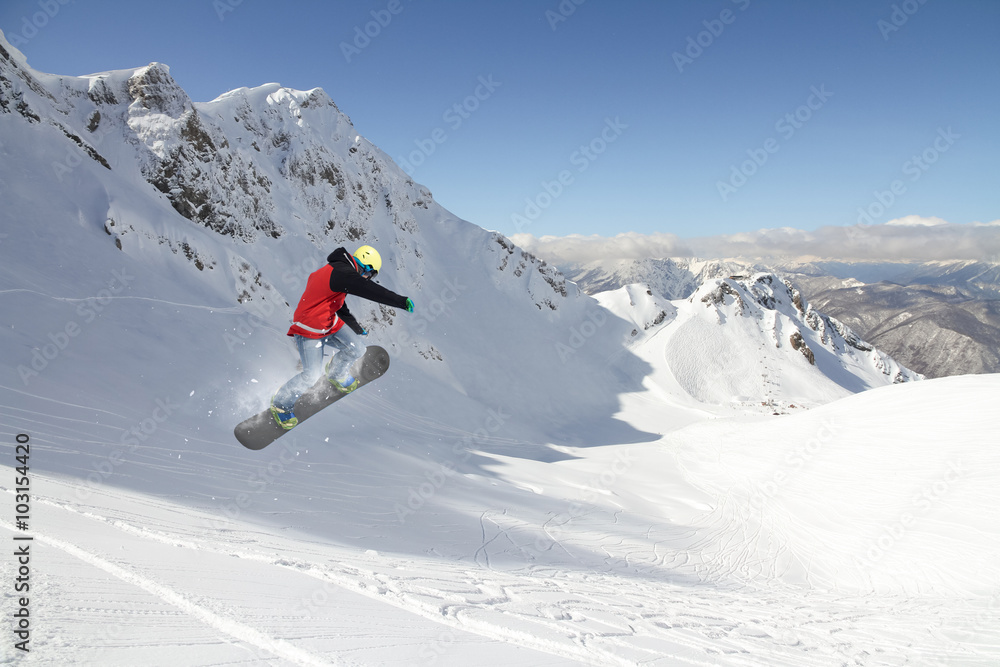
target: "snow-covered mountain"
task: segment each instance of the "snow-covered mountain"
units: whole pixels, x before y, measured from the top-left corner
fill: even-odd
[[[1000,263],[989,261],[956,260],[950,261],[915,262],[892,262],[794,261],[777,263],[776,268],[793,275],[814,278],[832,277],[841,280],[854,280],[869,284],[884,282],[907,286],[938,286],[957,287],[968,291],[977,298],[994,299],[1000,297]]]
[[[791,263],[781,267],[820,309],[844,321],[867,340],[909,367],[931,377],[1000,371],[1000,357],[997,353],[1000,342],[1000,265],[991,262],[954,261],[917,263],[841,263],[827,262]]]
[[[981,666],[996,663],[998,568],[997,424],[991,409],[996,376],[895,384],[911,377],[767,272],[715,277],[674,300],[634,283],[593,298],[502,236],[455,218],[360,134],[325,93],[267,85],[233,91],[209,103],[192,103],[161,64],[76,78],[39,73],[0,38],[0,405],[1,533],[32,538],[29,601],[7,591],[3,615],[29,610],[29,661],[45,664],[825,665],[918,663],[929,655]],[[379,282],[415,300],[412,315],[354,300],[349,304],[393,357],[389,374],[256,453],[237,445],[231,431],[295,371],[296,356],[284,332],[305,279],[335,246],[378,246],[385,261]],[[0,556],[0,577],[11,583],[22,563]],[[7,634],[0,663],[23,658]]]
[[[688,298],[707,280],[766,271],[791,281],[818,311],[838,319],[866,341],[905,366],[929,377],[1000,371],[1000,362],[996,354],[1000,329],[1000,298],[1000,264],[982,261],[920,262],[852,262],[827,260],[754,262],[736,259],[663,258],[595,261],[579,265],[566,265],[558,267],[587,294],[594,294],[636,283],[646,284],[657,294],[668,299]]]
[[[884,384],[910,381],[922,378],[867,342],[840,321],[816,310],[794,284],[761,266],[738,260],[706,260],[681,258],[633,260],[609,260],[562,268],[586,293],[594,294],[605,307],[636,326],[623,344],[634,351],[647,336],[633,337],[666,320],[653,358],[666,355],[675,378],[669,383],[707,403],[783,411],[789,406],[815,406],[845,395]],[[803,370],[807,372],[795,380],[790,379]],[[656,305],[663,301],[674,302],[663,307]],[[813,368],[803,369],[803,359]]]
[[[604,307],[623,318],[636,324],[622,346],[658,367],[657,359],[664,360],[669,371],[649,380],[667,394],[678,394],[678,387],[701,403],[782,413],[790,409],[817,406],[847,395],[886,384],[922,379],[864,341],[842,323],[813,309],[793,285],[766,271],[749,276],[723,278],[706,282],[687,299],[666,301],[647,285],[638,284],[596,295]]]
[[[369,243],[381,248],[387,259],[380,280],[419,304],[415,318],[364,301],[354,306],[395,358],[486,406],[506,402],[526,416],[543,414],[554,429],[577,418],[575,410],[612,411],[617,383],[600,380],[607,368],[573,349],[574,332],[593,320],[600,305],[582,294],[556,270],[517,248],[502,236],[456,219],[359,133],[323,90],[293,91],[274,84],[233,91],[207,103],[193,103],[161,64],[76,78],[36,73],[12,47],[5,52],[0,73],[7,121],[18,126],[8,147],[32,182],[11,187],[25,205],[15,216],[10,243],[28,245],[22,234],[63,234],[60,221],[76,218],[89,245],[103,241],[102,256],[137,262],[136,270],[157,285],[165,281],[212,304],[241,314],[223,339],[230,358],[224,375],[243,372],[243,358],[288,359],[290,348],[276,329],[289,320],[306,276],[336,246]],[[735,266],[717,261],[670,266],[671,293],[685,292]],[[260,405],[289,372],[275,363],[251,394]],[[617,344],[614,322],[586,343],[591,348]],[[64,206],[56,212],[40,209],[33,202],[58,189]],[[571,409],[550,402],[568,386],[582,388]],[[261,324],[275,329],[262,347],[249,337]],[[32,340],[23,338],[13,345],[31,358]],[[40,269],[61,258],[48,254],[34,259]],[[468,344],[494,334],[502,343]],[[563,347],[574,353],[569,364]]]
[[[805,286],[813,286],[812,299],[820,308],[849,324],[853,329],[865,332],[865,338],[884,350],[892,350],[895,358],[931,378],[970,373],[992,373],[1000,370],[1000,300],[977,297],[966,288],[942,285],[903,285],[885,282],[872,284],[842,281],[821,287],[815,280],[800,281]]]
[[[559,267],[568,278],[579,285],[584,292],[592,294],[618,289],[624,286],[637,283],[646,284],[661,297],[672,300],[689,298],[705,281],[737,275],[747,275],[763,268],[755,264],[734,260],[711,260],[687,258],[670,258],[656,259],[629,260],[622,259],[589,262],[585,264]]]
[[[489,406],[502,400],[531,414],[561,387],[561,378],[576,376],[578,386],[590,382],[597,371],[585,358],[566,366],[551,354],[553,345],[532,344],[583,321],[594,305],[552,268],[518,249],[505,238],[455,218],[358,132],[323,90],[295,91],[273,84],[230,92],[207,104],[193,103],[161,64],[82,77],[49,76],[32,70],[9,44],[0,55],[0,88],[3,92],[7,245],[22,249],[22,261],[46,276],[40,283],[10,262],[4,266],[10,287],[41,292],[50,300],[69,291],[81,300],[99,292],[108,278],[99,266],[123,266],[127,272],[162,299],[227,315],[209,326],[188,316],[189,337],[171,352],[174,357],[196,340],[221,347],[225,368],[193,370],[196,385],[201,374],[246,386],[259,406],[295,367],[284,330],[309,273],[322,265],[332,248],[368,243],[380,249],[385,261],[379,281],[418,303],[413,317],[367,302],[353,303],[355,311],[398,362],[416,364],[421,373]],[[10,333],[15,356],[28,361],[39,342],[29,335]],[[612,408],[614,393],[597,389],[579,397],[598,412]],[[546,417],[555,426],[572,417],[558,406],[546,408]],[[265,359],[266,368],[247,368],[246,359]],[[484,332],[501,343],[482,346]]]
[[[996,299],[1000,297],[1000,262],[972,261],[951,261],[949,262],[926,262],[896,277],[893,282],[908,285],[937,285],[961,287],[974,290],[976,294]]]

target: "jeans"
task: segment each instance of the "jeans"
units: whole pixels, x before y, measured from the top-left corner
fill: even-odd
[[[311,339],[298,335],[293,336],[294,342],[299,352],[303,370],[283,385],[276,393],[273,399],[273,405],[282,411],[291,411],[299,397],[315,384],[324,371],[323,367],[324,347],[328,345],[336,349],[328,377],[335,378],[345,375],[349,370],[352,364],[363,356],[366,349],[359,336],[352,331],[348,326],[344,325],[335,333],[320,339]]]

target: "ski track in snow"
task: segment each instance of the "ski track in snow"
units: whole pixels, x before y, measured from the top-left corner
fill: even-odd
[[[328,661],[313,655],[283,640],[270,637],[236,620],[222,616],[203,606],[197,604],[177,592],[142,575],[115,564],[65,541],[35,532],[32,536],[35,540],[60,550],[121,580],[137,587],[190,615],[213,628],[240,641],[244,641],[297,665],[329,665]],[[0,526],[13,533],[15,527],[0,519]]]
[[[478,543],[468,542],[465,558],[369,554],[314,537],[303,540],[278,533],[275,527],[229,522],[219,529],[219,517],[159,497],[148,497],[102,485],[95,490],[70,477],[52,478],[34,473],[33,510],[51,512],[33,523],[44,528],[38,540],[145,592],[239,646],[240,655],[252,646],[257,663],[267,664],[261,653],[295,664],[329,664],[351,660],[328,647],[320,649],[287,638],[296,626],[295,595],[275,599],[273,609],[248,611],[239,591],[202,588],[183,579],[166,581],[178,561],[192,558],[207,569],[197,576],[211,577],[222,571],[206,561],[225,560],[238,581],[306,579],[305,589],[337,597],[345,590],[442,627],[445,633],[469,633],[508,646],[524,647],[572,664],[625,665],[774,665],[783,666],[952,664],[989,665],[991,653],[977,654],[958,634],[969,627],[985,635],[998,619],[994,603],[987,610],[980,601],[916,595],[840,595],[781,583],[778,579],[788,547],[774,531],[762,534],[761,507],[749,501],[742,486],[723,481],[698,530],[685,537],[667,533],[658,541],[662,516],[643,525],[641,514],[612,507],[550,518],[542,525],[552,539],[552,559],[525,547],[532,521],[515,510],[477,511]],[[118,429],[81,418],[94,408],[11,390],[42,402],[36,409],[14,408],[21,416],[35,415],[32,442],[41,446],[37,452],[68,452],[71,446],[112,442]],[[182,473],[152,444],[129,453],[147,468]],[[330,506],[350,506],[352,497],[381,482],[355,479],[362,471],[352,471],[353,485],[338,486]],[[145,544],[157,556],[144,561],[133,552],[123,561],[108,549],[123,542],[123,535]],[[412,423],[418,415],[376,401],[373,410],[393,421]],[[427,418],[417,420],[418,430],[430,435],[465,433]],[[724,471],[740,467],[706,449],[707,464]],[[215,660],[188,648],[186,664],[221,664]],[[62,531],[69,526],[95,535],[88,545]],[[605,554],[603,568],[578,560],[579,553]],[[213,460],[221,472],[233,462],[205,451],[201,465]],[[679,473],[695,478],[705,475],[694,458]],[[356,522],[383,522],[382,530],[393,531],[392,521],[375,513]],[[66,643],[83,642],[67,624],[59,629]],[[129,424],[138,416],[100,411]],[[155,642],[140,658],[155,663]],[[525,476],[519,480],[527,489],[538,482]],[[125,603],[121,614],[134,614],[135,605]],[[615,530],[624,517],[634,522]]]
[[[119,301],[147,301],[160,304],[208,311],[220,314],[233,314],[242,316],[248,314],[245,309],[234,306],[222,306],[218,307],[199,304],[191,304],[179,303],[156,298],[133,295],[122,295],[92,296],[79,298],[69,297],[58,297],[35,290],[23,288],[0,290],[0,295],[15,293],[27,293],[45,297],[52,300],[70,303],[76,303],[100,300],[104,302]]]
[[[270,536],[246,528],[223,533],[226,539],[210,539],[187,527],[205,520],[186,508],[163,506],[170,514],[169,522],[157,516],[155,529],[137,524],[149,520],[149,512],[134,511],[136,498],[114,491],[103,494],[115,505],[84,512],[61,500],[36,495],[34,503],[77,518],[47,518],[45,524],[88,523],[86,530],[100,536],[99,544],[118,545],[117,532],[170,549],[231,558],[236,576],[249,564],[261,564],[281,577],[290,573],[322,582],[323,590],[346,589],[454,629],[525,647],[580,663],[602,665],[774,665],[801,666],[838,664],[911,665],[915,653],[934,660],[933,647],[922,653],[911,643],[929,618],[940,617],[944,627],[975,611],[947,608],[942,600],[881,596],[858,599],[817,594],[803,589],[773,587],[769,590],[674,583],[668,579],[536,567],[505,571],[489,565],[488,547],[506,536],[501,523],[483,515],[483,543],[476,552],[477,568],[462,563],[354,553],[344,549],[314,544],[269,544]],[[178,590],[139,573],[137,564],[116,565],[112,556],[95,554],[59,537],[37,532],[35,538],[148,593],[222,634],[276,656],[290,665],[343,664],[327,656],[315,654],[221,612],[239,601],[205,598],[206,592]],[[74,492],[76,485],[47,479],[45,484]],[[894,633],[905,639],[904,645],[894,647],[886,641]],[[738,557],[730,566],[739,570],[750,565]],[[0,520],[0,526],[13,533],[14,526]]]

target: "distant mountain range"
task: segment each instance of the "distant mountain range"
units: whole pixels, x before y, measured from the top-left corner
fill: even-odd
[[[812,307],[846,324],[865,340],[898,360],[901,364],[928,377],[1000,372],[1000,263],[964,261],[915,263],[825,261],[760,263],[736,259],[667,258],[635,260],[612,260],[560,267],[583,291],[594,294],[641,281],[666,299],[688,298],[705,280],[766,270],[777,272],[797,286]]]
[[[814,309],[791,283],[768,271],[706,280],[687,298],[668,301],[640,282],[596,295],[605,308],[634,325],[622,346],[654,368],[648,380],[665,396],[689,396],[704,404],[725,406],[742,410],[782,414],[804,407],[813,407],[875,386],[913,381],[922,378],[864,340],[838,320]]]

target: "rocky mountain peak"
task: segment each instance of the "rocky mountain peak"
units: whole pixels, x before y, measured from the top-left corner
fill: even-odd
[[[177,119],[192,109],[192,103],[188,95],[176,82],[170,74],[168,66],[155,62],[138,70],[127,80],[127,91],[133,102],[129,112],[134,115],[141,111],[152,114],[161,114]]]
[[[895,383],[922,379],[921,375],[905,368],[864,340],[843,323],[812,308],[793,284],[773,273],[761,272],[750,276],[738,275],[706,282],[688,301],[698,301],[715,310],[717,321],[724,322],[730,317],[750,318],[759,321],[761,331],[768,333],[777,348],[789,343],[793,350],[800,352],[813,366],[821,349],[838,358],[853,357],[889,377]]]

